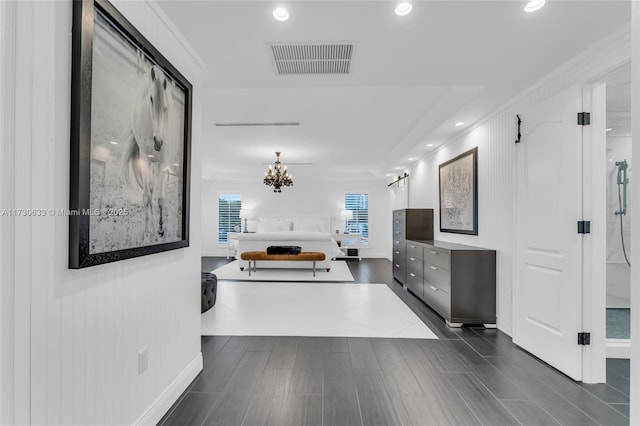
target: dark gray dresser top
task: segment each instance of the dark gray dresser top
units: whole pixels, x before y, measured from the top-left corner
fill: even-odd
[[[485,248],[470,246],[459,244],[442,241],[432,240],[406,240],[412,242],[417,243],[423,246],[427,246],[448,250],[465,250],[488,251],[495,251],[495,250]]]

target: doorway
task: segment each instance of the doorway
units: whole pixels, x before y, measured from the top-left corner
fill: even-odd
[[[632,170],[631,109],[631,64],[625,65],[605,75],[602,80],[606,86],[606,227],[607,234],[606,243],[606,337],[608,358],[630,358],[630,291],[631,253],[630,240],[632,212],[630,208],[630,191]]]

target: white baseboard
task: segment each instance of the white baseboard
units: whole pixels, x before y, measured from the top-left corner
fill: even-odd
[[[624,339],[606,339],[606,358],[630,359],[631,355],[631,344],[630,340]]]
[[[157,425],[158,423],[187,388],[203,368],[203,362],[202,353],[200,352],[159,396],[154,401],[133,423],[135,425]]]

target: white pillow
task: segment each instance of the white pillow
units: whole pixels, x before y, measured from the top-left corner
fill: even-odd
[[[323,226],[319,221],[311,219],[304,220],[305,219],[294,220],[293,225],[293,231],[316,232],[324,232]]]
[[[258,224],[258,232],[286,232],[291,231],[291,227],[292,225],[291,221],[260,221]]]

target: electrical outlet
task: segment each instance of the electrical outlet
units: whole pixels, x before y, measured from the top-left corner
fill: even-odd
[[[147,370],[148,366],[148,347],[144,347],[141,351],[138,352],[138,373],[139,375],[143,373]]]

